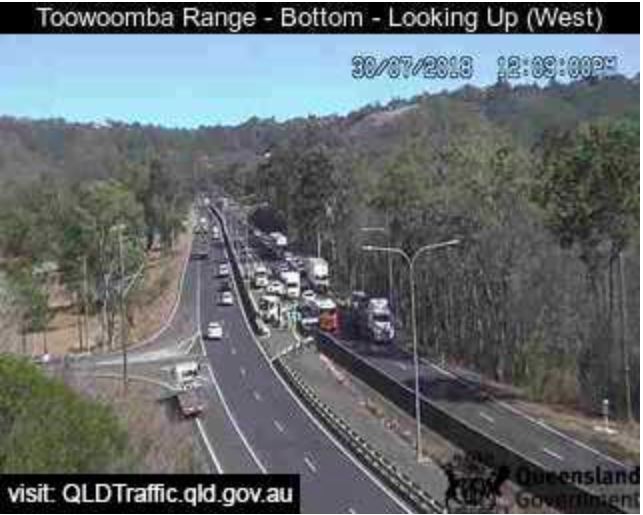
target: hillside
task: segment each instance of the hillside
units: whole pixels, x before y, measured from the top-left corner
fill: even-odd
[[[23,180],[43,173],[72,180],[108,177],[125,163],[142,161],[158,155],[179,175],[192,178],[206,169],[217,169],[232,163],[245,164],[256,162],[265,150],[301,132],[304,127],[315,126],[318,137],[330,145],[388,152],[404,137],[439,116],[446,129],[452,113],[438,112],[440,104],[447,110],[464,110],[508,134],[526,146],[532,146],[544,130],[553,127],[569,127],[583,121],[603,116],[626,116],[639,119],[639,89],[638,78],[613,77],[600,80],[580,82],[569,85],[529,86],[510,87],[502,84],[483,89],[468,86],[451,93],[421,95],[408,100],[396,100],[385,106],[368,106],[342,117],[338,116],[301,118],[282,123],[254,118],[238,126],[216,126],[185,130],[110,121],[92,124],[68,123],[61,119],[35,120],[0,117],[0,179],[13,178]]]
[[[419,262],[416,271],[419,338],[422,352],[478,371],[494,380],[520,386],[534,399],[571,405],[593,413],[607,396],[617,415],[625,415],[624,349],[629,350],[634,408],[638,413],[639,385],[639,117],[640,107],[639,78],[612,77],[563,85],[512,87],[505,83],[482,89],[470,87],[364,107],[345,116],[296,118],[283,123],[253,118],[236,127],[219,126],[185,130],[113,122],[87,124],[0,118],[0,199],[0,255],[26,268],[14,271],[12,280],[30,330],[46,329],[46,312],[33,308],[44,296],[31,271],[48,258],[61,263],[68,290],[79,289],[78,265],[87,255],[91,280],[98,285],[113,266],[116,253],[110,231],[125,220],[132,236],[146,236],[149,248],[157,235],[169,249],[196,189],[221,184],[233,195],[267,202],[273,210],[265,215],[287,232],[289,242],[304,255],[319,252],[330,261],[335,291],[342,296],[357,288],[390,298],[401,326],[409,328],[408,270],[395,264],[392,285],[387,285],[387,259],[362,251],[364,226],[384,226],[389,232],[386,243],[413,252],[427,244],[458,237],[462,245]],[[140,257],[132,246],[128,265],[134,270]]]

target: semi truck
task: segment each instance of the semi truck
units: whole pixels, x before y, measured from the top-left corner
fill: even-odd
[[[369,340],[378,343],[391,343],[395,338],[394,318],[387,298],[370,298],[363,292],[353,292],[351,299],[351,317],[353,332],[356,337]]]
[[[310,257],[305,259],[304,264],[304,272],[313,289],[317,291],[326,291],[329,286],[329,271],[328,264],[325,259],[317,257]]]

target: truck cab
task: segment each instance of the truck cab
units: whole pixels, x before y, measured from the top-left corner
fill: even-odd
[[[174,366],[171,372],[174,380],[179,388],[185,390],[193,388],[197,386],[197,380],[199,376],[199,364],[195,361],[187,361],[189,362],[178,363]]]
[[[253,276],[253,280],[255,288],[265,288],[268,284],[268,271],[264,265],[256,265]]]
[[[259,300],[259,314],[264,322],[268,323],[279,324],[280,308],[281,303],[279,297],[275,295],[263,295]]]
[[[319,326],[320,330],[328,332],[333,332],[337,331],[339,324],[338,310],[335,302],[328,298],[317,298],[312,302],[316,303],[319,314]]]
[[[389,307],[387,298],[373,298],[368,301],[366,316],[367,314],[367,325],[370,337],[374,342],[381,343],[389,343],[393,341],[394,337],[394,325],[392,313]]]
[[[327,290],[329,286],[329,273],[328,264],[325,259],[317,257],[310,257],[305,260],[304,267],[307,278],[315,291],[323,292]]]

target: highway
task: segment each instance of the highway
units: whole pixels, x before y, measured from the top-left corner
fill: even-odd
[[[543,470],[559,472],[582,471],[632,471],[625,464],[546,424],[523,413],[507,402],[485,396],[477,384],[459,378],[447,370],[423,360],[420,369],[420,388],[422,396],[439,409],[453,417],[466,426],[524,457]],[[330,336],[336,343],[396,382],[405,386],[412,398],[414,390],[414,372],[412,355],[396,345],[383,345],[351,338],[350,331]],[[630,484],[613,485],[589,485],[588,490],[609,494],[626,494],[639,496],[639,486]],[[257,248],[257,239],[251,239],[257,253],[266,261],[271,260],[263,248]],[[340,319],[344,327],[350,327],[350,317],[346,312]]]
[[[201,330],[205,335],[208,322],[214,320],[223,322],[224,336],[223,341],[204,341],[203,346],[216,388],[223,401],[225,409],[248,456],[254,464],[255,472],[270,473],[298,473],[301,478],[301,511],[306,512],[343,513],[397,513],[409,511],[406,507],[329,435],[293,394],[273,369],[246,322],[235,287],[235,302],[233,306],[218,305],[219,285],[215,273],[217,263],[225,260],[225,252],[222,244],[214,244],[208,260],[201,261],[200,288],[200,318]],[[211,438],[216,451],[217,445],[216,434]]]
[[[483,395],[478,385],[460,379],[448,371],[423,360],[420,369],[420,389],[422,395],[440,409],[481,433],[522,455],[545,470],[558,471],[594,471],[596,467],[606,470],[624,470],[624,464],[555,429],[548,426],[543,422],[529,417],[507,403]],[[406,386],[411,396],[414,388],[414,373],[412,355],[394,345],[379,345],[368,342],[332,336],[335,341],[397,382]],[[607,488],[610,493],[638,490],[638,485],[621,485]]]

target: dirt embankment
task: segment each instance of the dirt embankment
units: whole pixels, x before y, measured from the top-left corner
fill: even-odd
[[[109,405],[127,430],[132,454],[124,466],[133,473],[156,473],[171,474],[208,472],[208,464],[204,460],[193,425],[190,421],[179,417],[173,398],[168,398],[167,392],[157,386],[141,382],[131,381],[125,396],[120,380],[74,375],[69,375],[63,379],[71,387],[99,402]]]
[[[134,343],[154,334],[171,315],[179,294],[179,287],[185,264],[189,256],[192,233],[186,232],[180,235],[174,248],[169,252],[163,252],[155,248],[148,253],[143,274],[131,291],[129,298],[129,342]],[[82,352],[88,349],[87,340],[84,335],[84,326],[82,316],[82,307],[62,287],[50,285],[50,308],[54,316],[48,325],[46,336],[40,332],[21,335],[16,321],[2,314],[0,350],[31,355],[41,355],[46,347],[49,354],[60,355],[72,352]],[[103,314],[99,311],[89,315],[87,322],[87,331],[89,335],[89,348],[95,351],[100,349],[109,350],[101,343],[107,340],[101,320]],[[115,335],[119,335],[118,319]],[[120,345],[115,337],[113,345]]]

